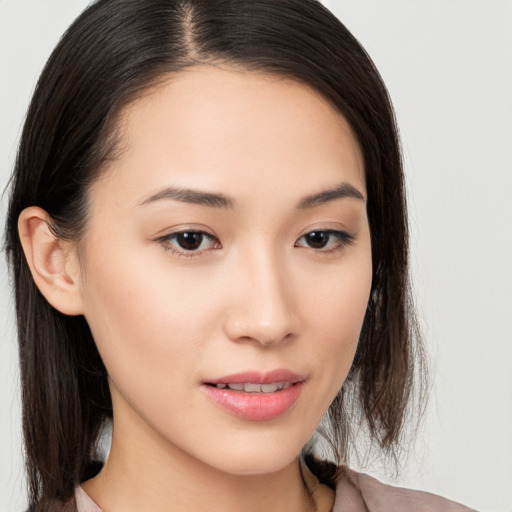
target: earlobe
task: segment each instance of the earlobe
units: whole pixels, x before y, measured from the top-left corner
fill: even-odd
[[[18,230],[25,257],[35,282],[40,291],[50,304],[63,314],[72,315],[78,315],[83,313],[82,306],[79,265],[71,242],[58,238],[50,227],[52,219],[45,210],[38,207],[29,207],[22,211],[18,220]]]

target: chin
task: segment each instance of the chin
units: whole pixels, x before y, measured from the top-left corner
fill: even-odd
[[[277,472],[285,468],[295,461],[299,455],[304,443],[291,440],[272,439],[270,435],[270,439],[258,439],[249,437],[243,442],[235,442],[226,446],[218,445],[219,451],[207,453],[203,452],[202,457],[203,461],[215,468],[229,474],[243,476],[268,474]]]
[[[242,459],[238,455],[235,460],[223,461],[222,466],[217,468],[223,471],[223,472],[238,476],[250,476],[271,474],[281,471],[295,461],[298,456],[298,453],[284,457],[276,457],[274,453],[269,452],[263,456],[260,454],[256,454],[251,458],[246,458]]]

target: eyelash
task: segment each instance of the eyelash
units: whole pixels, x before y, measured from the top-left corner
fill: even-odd
[[[191,229],[172,233],[161,237],[156,240],[164,247],[164,249],[180,256],[187,257],[196,257],[202,255],[208,251],[222,248],[219,240],[214,236],[204,231],[196,230]],[[303,235],[296,241],[294,246],[306,248],[318,253],[332,253],[337,252],[350,245],[354,242],[354,236],[344,231],[329,229],[317,229],[308,232]],[[308,245],[300,245],[299,242],[306,237],[320,234],[324,236],[328,235],[327,244],[329,244],[332,236],[334,239],[334,247],[326,249],[323,247],[319,248],[315,248]],[[186,235],[201,236],[198,248],[188,250],[183,248],[179,248],[173,243],[180,235],[184,236]],[[200,249],[204,239],[208,240],[214,246],[206,249]]]

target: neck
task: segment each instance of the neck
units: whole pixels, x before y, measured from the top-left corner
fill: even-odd
[[[137,442],[114,423],[111,451],[105,466],[97,476],[83,484],[84,491],[104,510],[128,512],[146,510],[157,512],[205,512],[224,512],[244,510],[250,512],[307,512],[315,509],[314,505],[302,478],[298,458],[280,470],[269,474],[241,475],[226,473],[206,464],[156,436],[138,436],[134,439],[144,439],[144,442]]]

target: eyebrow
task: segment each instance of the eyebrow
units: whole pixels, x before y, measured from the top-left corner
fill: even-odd
[[[219,193],[206,192],[195,189],[173,187],[171,186],[159,191],[140,202],[139,205],[144,205],[163,200],[170,200],[216,208],[232,208],[235,203],[234,199]],[[359,190],[347,182],[343,182],[337,186],[305,197],[299,201],[297,209],[309,209],[342,198],[353,198],[364,201],[365,197]]]
[[[234,200],[222,194],[206,192],[194,189],[171,187],[167,187],[144,200],[138,204],[143,205],[162,200],[172,200],[187,203],[200,205],[217,208],[232,208],[234,204]]]
[[[344,182],[333,188],[325,190],[318,193],[307,196],[300,201],[298,205],[298,209],[306,209],[315,207],[329,202],[335,200],[343,198],[354,198],[360,200],[365,201],[365,197],[360,191],[350,184],[346,182]]]

